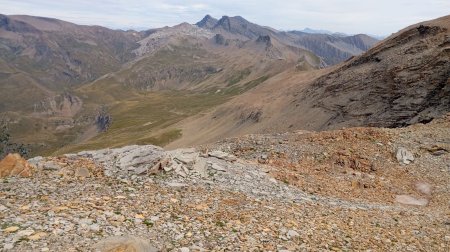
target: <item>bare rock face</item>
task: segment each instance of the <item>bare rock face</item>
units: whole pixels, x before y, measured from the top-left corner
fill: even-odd
[[[141,238],[129,236],[121,236],[119,237],[111,237],[104,240],[98,243],[94,247],[94,251],[99,252],[156,252],[159,250],[154,247],[147,241]]]
[[[17,176],[28,177],[32,176],[33,171],[34,167],[30,164],[18,154],[8,154],[4,159],[0,161],[0,178],[11,176]]]
[[[410,27],[390,37],[361,56],[353,58],[337,69],[317,79],[307,91],[303,93],[303,101],[323,110],[329,115],[320,129],[340,128],[350,126],[403,127],[418,123],[426,123],[447,113],[450,109],[450,81],[449,77],[450,67],[450,44],[447,40],[450,32],[449,17],[445,17],[440,19]]]

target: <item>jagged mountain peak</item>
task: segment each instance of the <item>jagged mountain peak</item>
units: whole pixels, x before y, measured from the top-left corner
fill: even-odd
[[[244,25],[242,26],[246,25],[253,24],[241,16],[236,16],[232,17],[224,15],[217,23],[216,26],[220,26],[224,24],[230,25],[235,24]],[[254,23],[253,25],[255,25]]]
[[[260,36],[271,34],[277,32],[275,31],[261,26],[253,23],[240,16],[236,16],[232,17],[228,16],[222,16],[212,28],[208,28],[217,33],[221,33],[227,37],[240,39],[243,40],[252,40],[256,39]]]
[[[217,23],[218,21],[219,20],[215,18],[208,14],[207,14],[203,19],[195,24],[196,25],[199,27],[208,29],[212,29]]]

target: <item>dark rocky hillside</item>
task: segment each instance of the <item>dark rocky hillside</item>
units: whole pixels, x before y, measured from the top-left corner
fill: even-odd
[[[341,67],[315,81],[311,87],[302,97],[313,100],[314,106],[329,111],[333,116],[322,126],[326,128],[342,125],[363,125],[387,127],[401,127],[420,122],[425,123],[450,111],[450,17],[448,16],[435,21],[412,26],[392,36],[360,57],[354,58]]]

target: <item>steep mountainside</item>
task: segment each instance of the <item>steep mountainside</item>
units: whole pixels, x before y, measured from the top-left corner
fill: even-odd
[[[341,62],[353,56],[361,54],[366,51],[379,41],[369,36],[361,34],[352,36],[333,34],[314,34],[296,31],[286,32],[282,32],[271,28],[260,26],[250,22],[239,16],[235,17],[224,16],[219,20],[208,15],[195,25],[199,27],[207,29],[214,33],[219,34],[230,40],[236,39],[245,40],[258,38],[260,36],[269,36],[274,37],[286,44],[303,48],[309,50],[323,59],[326,64],[333,65]]]
[[[131,49],[135,48],[140,37],[139,33],[131,32],[114,31],[106,28],[95,26],[81,26],[54,19],[24,16],[8,16],[0,15],[1,58],[7,60],[8,64],[28,74],[47,87],[59,90],[64,85],[77,84],[93,80],[109,72],[119,69],[121,64],[132,58]]]
[[[260,132],[288,131],[298,129],[324,130],[352,126],[365,126],[398,127],[421,122],[425,123],[450,111],[450,15],[439,19],[411,26],[393,35],[364,54],[332,68],[302,73],[296,73],[290,70],[272,78],[259,87],[236,98],[205,115],[196,117],[183,122],[183,138],[170,146],[176,146],[215,140],[225,137]],[[201,138],[192,134],[193,130],[204,132]]]
[[[363,125],[389,127],[399,127],[421,122],[428,122],[450,110],[450,15],[444,18],[410,27],[392,36],[360,57],[356,57],[331,73],[316,80],[301,97],[309,101],[317,107],[333,115],[321,128],[332,128],[349,125]],[[304,103],[299,98],[296,102]]]
[[[20,98],[22,110],[35,112],[36,108],[48,98],[66,90],[71,86],[91,81],[105,74],[119,69],[122,64],[133,57],[131,49],[136,48],[140,33],[130,32],[114,31],[106,28],[94,26],[81,26],[54,19],[25,16],[8,16],[0,15],[0,73],[2,77],[0,81],[1,88],[11,92],[2,92],[0,112],[17,109],[18,104],[12,101]]]

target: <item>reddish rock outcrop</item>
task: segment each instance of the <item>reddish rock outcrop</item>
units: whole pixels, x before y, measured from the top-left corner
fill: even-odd
[[[18,154],[8,154],[4,159],[0,161],[0,178],[6,177],[9,176],[16,176],[29,177],[33,174],[34,167],[30,164]]]

